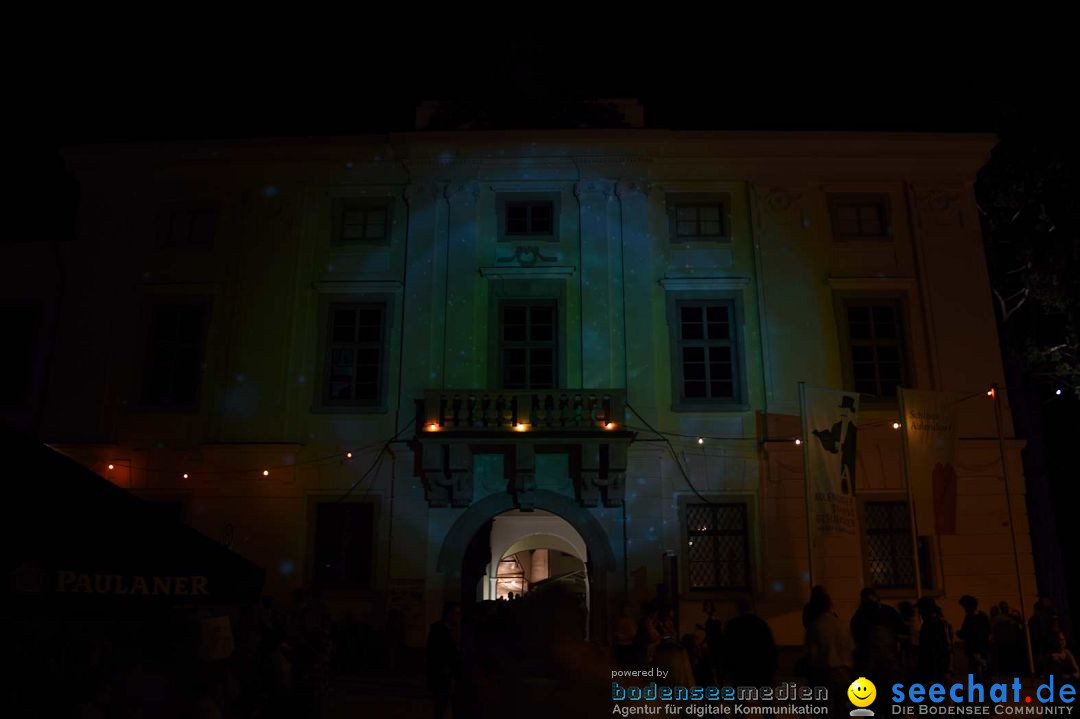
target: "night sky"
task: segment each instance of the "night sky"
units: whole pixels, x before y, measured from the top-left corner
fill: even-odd
[[[110,42],[99,37],[69,37],[72,61],[45,74],[48,80],[28,85],[43,146],[109,141],[342,135],[412,129],[416,103],[427,98],[471,101],[496,114],[502,125],[525,126],[528,118],[547,114],[544,124],[558,124],[577,99],[588,97],[633,97],[644,102],[648,127],[679,129],[760,130],[882,130],[998,132],[1019,126],[1067,126],[1074,111],[1067,110],[1069,64],[1051,40],[1036,53],[994,45],[991,39],[950,38],[958,45],[952,53],[928,53],[923,38],[892,45],[873,36],[858,45],[827,40],[790,43],[780,36],[760,40],[712,40],[705,48],[690,40],[672,46],[560,36],[542,40],[401,37],[401,46],[368,47],[359,36],[336,36],[318,40],[273,36],[228,47],[205,37],[179,36]]]

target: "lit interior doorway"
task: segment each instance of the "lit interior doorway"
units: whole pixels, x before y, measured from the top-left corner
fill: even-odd
[[[514,510],[495,516],[490,531],[490,562],[477,586],[477,600],[507,600],[539,595],[555,589],[577,596],[586,613],[586,627],[590,600],[588,573],[588,555],[585,541],[569,522],[554,514],[540,510],[528,512]]]

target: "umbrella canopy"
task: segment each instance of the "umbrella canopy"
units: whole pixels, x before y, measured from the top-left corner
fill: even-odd
[[[164,517],[151,504],[118,487],[68,457],[44,445],[5,433],[2,442],[5,457],[17,471],[9,475],[11,498],[7,504],[7,530],[10,534],[9,576],[15,593],[28,599],[78,605],[224,605],[257,601],[262,590],[264,570],[177,520]]]

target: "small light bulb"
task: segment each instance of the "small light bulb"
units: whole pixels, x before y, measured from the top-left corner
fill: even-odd
[[[995,390],[992,386],[991,388],[987,390],[987,396],[992,398],[995,397]]]
[[[269,475],[269,471],[268,470],[264,470],[263,469],[262,474],[264,477]]]
[[[614,429],[616,425],[614,424],[616,423],[608,421],[605,425],[604,424],[605,429],[610,430]]]
[[[1055,395],[1059,396],[1063,393],[1062,389],[1059,388],[1055,390]]]
[[[900,428],[901,426],[902,425],[898,422],[893,422],[892,424],[892,428],[895,430]]]
[[[439,424],[435,422],[431,422],[427,427],[428,431],[438,431],[440,427],[440,425]]]
[[[527,426],[523,423],[519,422],[514,428],[518,431],[525,431],[526,427]]]
[[[703,437],[699,437],[697,438],[697,442],[699,445],[703,445],[704,443],[704,439]]]
[[[108,468],[109,470],[113,470],[114,469],[114,465],[110,463],[109,465],[108,463]]]
[[[795,444],[797,445],[801,445],[802,444],[802,440],[800,438],[796,438],[795,440]]]
[[[189,474],[187,473],[183,473],[182,478],[186,480],[187,479],[189,479]]]
[[[350,451],[346,453],[346,457],[347,459],[351,459],[353,457],[353,453]]]

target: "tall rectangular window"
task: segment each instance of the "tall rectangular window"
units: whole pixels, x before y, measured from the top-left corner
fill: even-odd
[[[890,238],[888,197],[884,195],[868,194],[834,194],[829,196],[829,204],[834,240],[839,241],[882,241]]]
[[[322,502],[315,505],[315,531],[312,579],[314,585],[320,589],[341,590],[359,590],[373,588],[374,505],[368,502]]]
[[[148,333],[148,343],[143,375],[141,402],[146,408],[173,409],[191,409],[197,405],[203,369],[204,347],[208,309],[206,303],[196,302],[179,303],[158,303],[152,307]]]
[[[908,383],[908,375],[902,316],[898,302],[882,299],[862,300],[850,299],[843,302],[844,317],[846,321],[848,358],[852,390],[869,396],[884,399],[895,399],[898,386]]]
[[[685,509],[685,517],[688,545],[687,549],[689,586],[691,590],[748,590],[750,586],[750,549],[747,507],[745,503],[715,503],[711,504],[688,504]]]
[[[382,303],[331,303],[328,308],[328,326],[326,334],[325,365],[323,387],[323,404],[330,406],[375,406],[382,403],[385,368],[386,326],[386,305]]]
[[[680,400],[690,402],[737,401],[740,394],[740,380],[738,370],[734,303],[730,301],[684,301],[677,303],[678,340],[677,344]]]
[[[915,586],[915,566],[909,509],[906,501],[866,501],[863,508],[867,569],[871,586],[882,588],[910,588]]]
[[[504,389],[534,389],[553,388],[557,386],[557,305],[553,302],[506,302],[500,306],[500,349],[502,364],[502,383]]]

